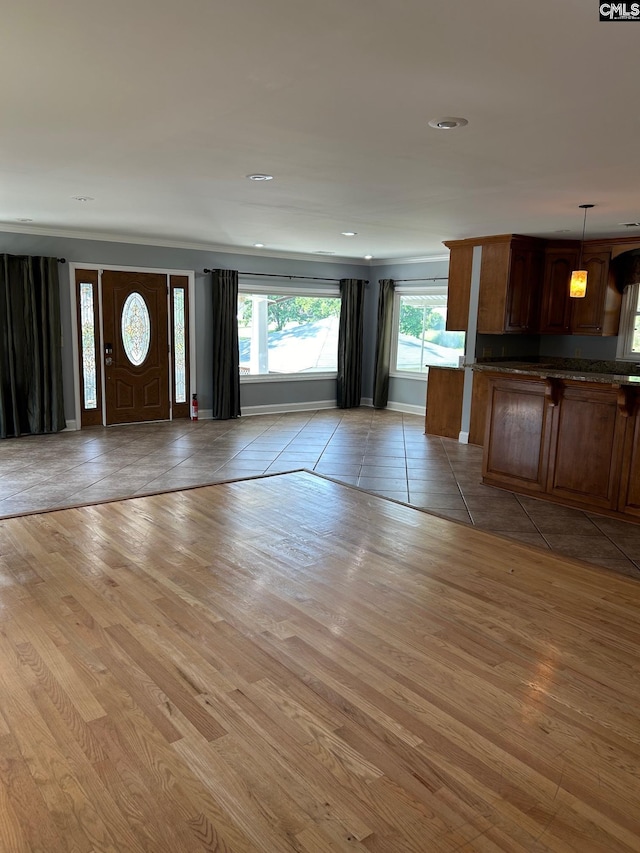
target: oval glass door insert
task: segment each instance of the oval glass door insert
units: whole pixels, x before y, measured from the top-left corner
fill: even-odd
[[[123,343],[126,355],[134,366],[140,366],[145,360],[150,348],[150,315],[146,304],[141,294],[133,291],[127,298],[123,307],[121,325]]]

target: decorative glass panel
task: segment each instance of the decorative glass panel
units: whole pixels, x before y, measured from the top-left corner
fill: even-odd
[[[123,307],[121,324],[122,328],[122,337],[125,353],[133,365],[139,366],[146,360],[150,345],[150,318],[148,309],[143,297],[137,292],[133,292],[127,298]]]
[[[84,409],[97,409],[97,382],[94,309],[94,295],[92,283],[80,283],[80,311],[84,400]]]
[[[186,353],[185,330],[185,293],[184,288],[173,288],[173,311],[174,339],[173,343],[175,372],[175,403],[183,403],[187,401],[186,388]]]

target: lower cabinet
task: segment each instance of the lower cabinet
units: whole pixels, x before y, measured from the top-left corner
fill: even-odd
[[[536,493],[545,491],[546,479],[548,417],[546,397],[546,385],[544,380],[493,379],[489,386],[487,422],[483,459],[483,481],[519,491],[524,488],[527,492]]]
[[[636,389],[569,380],[517,377],[494,374],[487,377],[489,386],[487,421],[483,460],[483,483],[585,509],[619,515],[640,522],[640,418]]]
[[[618,509],[627,515],[635,518],[640,522],[640,413],[633,417],[629,417],[627,420],[623,453],[623,460]],[[635,400],[632,404],[632,408],[636,408]]]
[[[464,379],[464,369],[440,367],[428,367],[425,428],[425,433],[458,439],[461,426]]]
[[[552,437],[547,484],[547,492],[555,497],[577,503],[582,503],[592,508],[616,509],[625,429],[628,419],[621,416],[618,410],[618,392],[610,387],[576,385],[564,385],[559,394],[552,416],[551,433]]]

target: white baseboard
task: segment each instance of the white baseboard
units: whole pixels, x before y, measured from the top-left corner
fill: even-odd
[[[74,419],[66,419],[66,426],[64,430],[62,431],[77,431],[78,429],[77,421]]]
[[[462,431],[459,434],[458,438],[458,442],[464,444],[468,444],[469,442],[469,433],[467,430],[466,432]]]
[[[392,401],[387,404],[387,409],[394,411],[410,414],[418,415],[424,418],[425,414],[425,406],[419,406],[394,402]]]

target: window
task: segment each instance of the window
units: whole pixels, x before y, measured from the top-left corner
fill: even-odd
[[[622,303],[617,355],[617,359],[640,362],[640,307],[639,303],[640,291],[640,283],[635,283],[628,286],[625,290]]]
[[[240,375],[262,378],[295,374],[310,376],[337,372],[337,349],[340,307],[341,303],[337,286],[319,290],[266,289],[251,283],[250,289],[240,288],[238,300],[238,323],[240,366]]]
[[[460,356],[464,355],[465,333],[446,331],[447,286],[434,286],[417,288],[397,287],[394,296],[394,335],[392,343],[392,374],[415,376],[421,374],[426,374],[428,366],[458,366]]]

